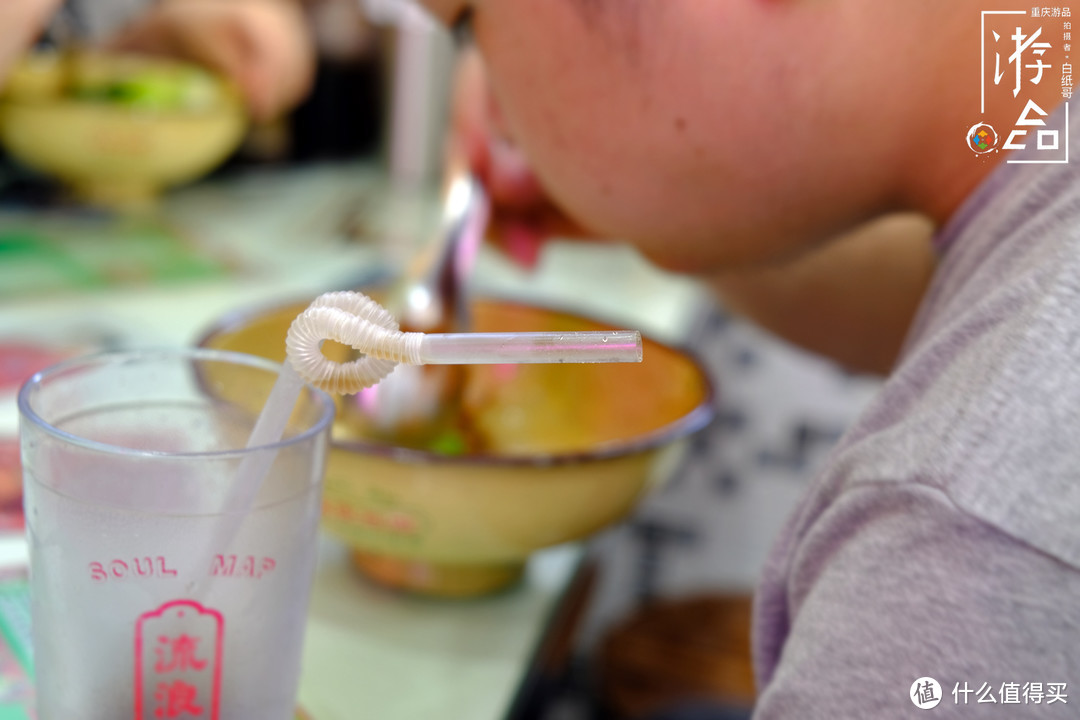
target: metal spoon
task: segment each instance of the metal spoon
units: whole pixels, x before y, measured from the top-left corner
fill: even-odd
[[[384,306],[399,320],[402,330],[426,332],[467,332],[470,326],[467,289],[474,262],[487,225],[490,209],[488,198],[482,186],[462,164],[449,169],[442,196],[442,212],[437,234],[412,260],[389,292]],[[346,424],[363,435],[405,446],[429,449],[444,435],[457,415],[463,381],[462,367],[458,366],[412,366],[400,365],[380,383],[353,396],[345,405]]]

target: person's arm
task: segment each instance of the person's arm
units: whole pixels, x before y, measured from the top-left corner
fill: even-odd
[[[1042,705],[1002,704],[1003,685],[1015,682],[1013,698],[1027,682],[1074,684],[1080,657],[1078,642],[1080,575],[1077,569],[979,520],[953,505],[942,491],[922,485],[871,482],[845,491],[817,520],[792,551],[781,583],[767,579],[757,606],[758,650],[768,638],[766,657],[758,656],[761,688],[753,720],[898,720],[922,716],[911,687],[918,678],[929,677],[941,684],[940,703],[926,717],[998,718],[1049,717],[1059,708]]]
[[[114,49],[172,55],[206,65],[232,79],[243,94],[253,115],[258,119],[265,120],[290,109],[306,95],[313,80],[315,63],[313,43],[301,8],[296,0],[161,0],[120,32],[109,45]]]
[[[918,215],[894,215],[875,221],[833,241],[810,254],[780,266],[729,274],[710,282],[727,306],[794,344],[833,359],[851,369],[885,374],[891,369],[935,267],[935,254],[931,245],[932,224]]]
[[[13,64],[32,42],[60,3],[60,0],[3,0],[0,4],[0,87]]]

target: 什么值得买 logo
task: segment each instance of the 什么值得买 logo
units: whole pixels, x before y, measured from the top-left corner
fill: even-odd
[[[938,681],[931,677],[925,676],[919,678],[912,683],[909,696],[914,705],[921,709],[931,709],[937,706],[942,700],[942,690]]]

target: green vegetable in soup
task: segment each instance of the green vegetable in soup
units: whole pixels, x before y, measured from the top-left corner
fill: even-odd
[[[425,449],[438,454],[450,456],[458,456],[466,454],[469,450],[467,438],[461,430],[454,428],[447,428],[437,435],[430,441]]]
[[[148,67],[127,74],[122,77],[83,79],[74,83],[70,90],[72,96],[81,100],[115,104],[133,108],[152,110],[180,110],[185,111],[205,109],[213,104],[217,93],[214,81],[208,73],[194,68],[171,69]]]

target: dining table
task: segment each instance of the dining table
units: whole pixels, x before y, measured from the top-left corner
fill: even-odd
[[[130,216],[87,208],[67,200],[0,196],[0,448],[17,446],[16,388],[29,372],[58,358],[102,349],[193,344],[213,324],[231,313],[313,297],[327,290],[351,288],[395,274],[428,232],[437,209],[433,192],[392,187],[376,160],[232,171],[168,193],[153,210]],[[408,594],[378,585],[357,573],[339,541],[323,535],[308,614],[299,702],[310,720],[426,720],[443,716],[461,720],[503,720],[535,714],[543,678],[572,635],[593,567],[586,542],[549,547],[534,554],[521,581],[510,588],[484,597],[448,600]],[[688,330],[702,290],[695,283],[660,272],[618,242],[600,246],[554,241],[531,269],[517,266],[496,249],[484,247],[470,278],[470,292],[571,308],[676,343]],[[0,581],[26,571],[27,541],[17,525],[0,527]],[[0,633],[9,644],[25,643],[28,596],[7,595],[0,589]],[[0,719],[17,718],[23,703],[0,690]]]

